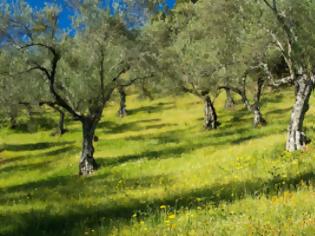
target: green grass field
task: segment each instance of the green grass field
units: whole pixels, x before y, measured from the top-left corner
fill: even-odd
[[[52,130],[42,129],[34,133],[1,129],[0,150],[0,235],[175,235],[315,235],[315,145],[311,143],[304,152],[288,153],[284,151],[287,126],[294,97],[292,93],[287,92],[279,94],[271,93],[265,95],[262,111],[268,122],[268,127],[252,129],[252,117],[240,104],[230,111],[224,110],[224,97],[219,97],[216,103],[221,127],[214,131],[205,131],[202,127],[203,104],[193,96],[163,98],[152,101],[141,101],[129,96],[127,101],[129,113],[128,117],[121,119],[116,116],[117,103],[112,102],[106,110],[102,121],[97,130],[99,140],[95,145],[96,149],[95,156],[101,168],[90,177],[78,177],[78,168],[81,140],[81,128],[78,122],[67,122],[68,133],[61,137],[50,135]],[[315,109],[313,105],[307,115],[305,123],[309,137],[315,142]],[[57,121],[55,115],[48,113],[47,116]]]

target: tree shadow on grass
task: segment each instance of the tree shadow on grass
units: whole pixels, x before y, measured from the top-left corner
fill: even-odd
[[[134,115],[141,112],[146,113],[159,113],[159,112],[171,109],[175,107],[174,103],[170,103],[172,102],[168,103],[159,103],[155,105],[153,105],[143,106],[138,108],[128,109],[128,115]]]
[[[21,144],[5,144],[4,146],[4,150],[11,151],[16,151],[14,152],[23,151],[32,151],[46,149],[54,147],[62,146],[70,144],[72,144],[75,142],[41,142],[37,143]]]
[[[127,155],[117,156],[113,158],[102,158],[97,160],[98,163],[102,166],[114,166],[133,161],[137,161],[143,159],[151,160],[154,159],[178,158],[182,156],[181,155],[185,153],[190,152],[198,148],[200,148],[207,145],[195,145],[188,147],[186,143],[185,145],[178,145],[174,147],[170,147],[164,148],[161,150],[153,150],[145,151],[140,153]]]
[[[266,117],[272,115],[277,115],[281,116],[289,113],[292,109],[291,107],[289,108],[280,109],[276,109],[266,112],[265,115]]]
[[[273,91],[272,96],[263,96],[261,100],[261,105],[264,106],[264,104],[277,103],[281,102],[283,100],[284,96],[285,95],[278,93],[280,94],[274,94],[274,93]]]
[[[115,122],[109,121],[102,121],[97,127],[97,129],[103,129],[105,133],[110,134],[116,134],[121,133],[128,130],[129,131],[134,131],[139,130],[139,126],[137,121],[133,122],[122,123],[120,124]]]
[[[125,131],[138,131],[141,129],[149,129],[150,127],[150,125],[144,126],[146,127],[141,127],[140,125],[151,123],[159,122],[161,120],[159,119],[144,119],[142,120],[138,120],[129,122],[125,122],[123,121],[119,123],[114,122],[110,121],[104,121],[99,124],[97,128],[100,129],[104,129],[106,133],[112,134],[116,134],[121,133]],[[161,128],[165,125],[166,126],[167,124],[151,124],[152,128]]]
[[[167,127],[173,127],[178,125],[174,124],[164,124],[166,123],[162,124],[150,125],[145,126],[144,129],[159,129]]]
[[[273,179],[265,180],[259,179],[243,181],[232,181],[226,184],[216,184],[201,188],[191,189],[188,191],[170,195],[160,198],[157,196],[150,199],[143,199],[133,200],[126,203],[122,202],[117,202],[113,204],[99,204],[88,206],[81,204],[74,204],[72,209],[67,211],[67,213],[59,214],[54,213],[48,208],[45,210],[35,210],[25,213],[8,213],[0,215],[1,225],[10,224],[13,222],[22,222],[4,233],[7,235],[70,235],[76,229],[103,227],[110,227],[116,220],[129,222],[133,213],[138,211],[149,212],[152,214],[159,213],[159,205],[168,205],[173,209],[196,208],[201,205],[210,204],[216,206],[223,202],[228,203],[232,203],[235,201],[240,200],[248,196],[258,197],[264,194],[269,198],[286,190],[295,191],[301,182],[313,185],[315,184],[315,170],[308,170],[310,171],[288,178],[284,178],[274,177]],[[61,177],[61,180],[55,179],[53,185],[49,186],[51,182],[44,181],[30,187],[40,187],[41,185],[46,187],[52,187],[59,183],[65,184],[72,179],[70,178]],[[202,202],[196,200],[201,197]]]
[[[46,157],[58,156],[62,154],[66,154],[67,155],[72,154],[78,151],[79,150],[76,146],[72,145],[75,143],[73,142],[63,142],[53,146],[64,146],[66,147],[62,147],[55,150],[49,151],[42,153],[31,154],[15,156],[16,157],[2,159],[0,163],[0,167],[3,165],[10,164],[23,161],[30,159],[35,160],[33,159],[41,158],[46,159]],[[24,147],[18,147],[19,150],[25,148],[23,144],[22,146]],[[30,147],[29,144],[26,145],[27,149],[31,148]],[[49,148],[53,147],[49,145],[46,146],[50,146]]]
[[[209,134],[209,137],[205,136],[202,142],[195,143],[186,141],[180,142],[180,132],[173,131],[169,132],[165,132],[159,135],[153,136],[150,138],[158,140],[158,144],[160,144],[161,148],[157,150],[149,150],[138,153],[107,158],[101,158],[96,161],[102,166],[114,166],[123,164],[129,162],[137,161],[143,159],[149,160],[156,159],[179,158],[184,154],[188,154],[196,150],[203,148],[216,146],[217,147],[227,145],[238,145],[244,142],[261,138],[270,135],[266,132],[258,134],[250,134],[246,136],[242,133],[245,129],[238,129],[239,133],[230,133],[230,131],[226,131],[226,133],[221,135],[220,133],[215,134]],[[173,146],[162,146],[165,141],[172,141],[176,144]],[[140,137],[136,137],[136,140],[141,140],[142,136]],[[226,137],[225,134],[231,134]],[[210,139],[211,135],[215,136]]]
[[[177,130],[173,130],[161,132],[157,134],[147,134],[135,135],[127,137],[126,140],[131,141],[135,141],[152,140],[156,140],[158,144],[171,143],[179,143],[182,141],[181,137],[183,134],[184,130],[183,130],[175,129]]]
[[[80,151],[81,149],[73,145],[69,145],[71,146],[68,146],[51,151],[46,152],[43,154],[41,155],[46,156],[52,156],[69,155],[74,154]]]
[[[0,172],[2,173],[17,172],[22,171],[39,170],[44,168],[52,162],[53,161],[47,161],[43,162],[37,163],[26,164],[12,165],[1,168],[0,167]]]
[[[48,178],[23,184],[15,185],[3,188],[0,188],[0,201],[9,203],[12,202],[18,202],[21,197],[28,196],[32,201],[45,200],[45,191],[54,189],[54,192],[63,194],[64,193],[68,195],[68,197],[78,197],[79,193],[84,194],[84,191],[89,188],[93,188],[98,184],[107,186],[106,192],[108,195],[123,191],[127,188],[130,189],[134,189],[138,190],[140,188],[144,189],[147,188],[159,185],[171,184],[173,182],[166,175],[144,176],[140,178],[123,178],[118,174],[108,173],[97,175],[92,175],[88,177],[78,177],[77,175],[69,176],[60,176]],[[62,195],[56,196],[47,196],[47,198],[54,198],[54,200],[59,201],[57,198],[62,197]],[[14,195],[8,197],[7,194],[11,194],[14,193]],[[28,201],[25,197],[23,200]],[[81,188],[77,187],[81,184]],[[110,174],[111,178],[108,178]]]

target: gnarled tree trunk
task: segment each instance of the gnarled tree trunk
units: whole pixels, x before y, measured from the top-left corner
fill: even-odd
[[[256,128],[260,126],[265,126],[267,123],[265,119],[263,117],[260,111],[259,105],[255,104],[251,106],[251,110],[254,116],[253,125]]]
[[[310,140],[306,136],[303,131],[303,127],[304,117],[309,108],[309,101],[311,93],[314,87],[314,82],[307,75],[303,75],[300,79],[297,80],[296,85],[296,92],[295,103],[291,113],[291,118],[288,131],[288,135],[287,139],[286,148],[290,152],[303,149]]]
[[[254,97],[254,103],[252,104],[250,104],[250,102],[247,97],[246,94],[245,85],[242,92],[238,93],[241,95],[244,105],[247,109],[247,110],[253,114],[253,126],[256,128],[261,126],[265,126],[267,123],[265,119],[264,119],[260,110],[260,105],[259,107],[262,92],[265,80],[259,78],[257,82],[257,89],[256,93]]]
[[[257,128],[261,126],[265,126],[267,123],[265,119],[263,117],[259,107],[258,103],[254,103],[252,106],[246,98],[246,101],[244,103],[245,107],[253,114],[253,125],[256,129]]]
[[[82,175],[87,175],[91,174],[94,170],[96,170],[98,166],[93,156],[94,152],[93,139],[94,139],[95,131],[97,123],[97,120],[89,118],[82,118],[81,123],[82,123],[83,135],[82,150],[79,167],[79,174]]]
[[[121,87],[117,90],[119,90],[120,100],[120,107],[118,113],[119,116],[122,117],[123,117],[127,115],[126,106],[126,93],[123,87]]]
[[[228,109],[232,108],[235,104],[232,94],[231,89],[226,88],[225,90],[226,94],[225,108]]]
[[[214,107],[212,102],[211,101],[210,96],[206,95],[204,99],[204,127],[207,129],[215,129],[219,126],[219,122],[217,120],[217,115]]]

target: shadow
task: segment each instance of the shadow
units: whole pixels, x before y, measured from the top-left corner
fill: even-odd
[[[152,140],[156,140],[158,144],[171,143],[181,143],[179,142],[183,141],[182,136],[183,136],[183,132],[188,131],[188,129],[183,130],[179,129],[175,129],[177,130],[165,131],[161,132],[157,134],[147,134],[135,135],[127,137],[126,138],[127,141],[135,141]]]
[[[235,124],[235,123],[244,122],[249,122],[250,119],[252,122],[253,117],[252,119],[252,113],[245,109],[243,109],[241,110],[236,112],[232,114],[232,119],[231,117],[230,122]],[[249,118],[244,118],[248,116],[249,116],[251,117]]]
[[[290,108],[280,109],[276,109],[265,113],[265,116],[274,115],[280,115],[287,114],[292,110],[291,106]]]
[[[190,152],[195,150],[196,149],[206,146],[208,146],[208,144],[202,144],[187,146],[189,145],[186,144],[182,145],[178,145],[174,147],[164,148],[161,150],[155,150],[145,151],[141,153],[137,154],[133,154],[127,155],[117,156],[113,158],[99,158],[97,162],[102,166],[113,166],[122,164],[127,162],[136,161],[145,158],[149,160],[153,159],[157,159],[176,158],[181,157],[182,154]]]
[[[115,134],[120,133],[127,130],[130,131],[134,131],[139,130],[138,122],[137,121],[133,122],[123,123],[119,124],[114,122],[108,121],[104,121],[100,123],[97,128],[100,129],[104,129],[106,133]]]
[[[0,188],[0,193],[2,193],[1,196],[4,196],[5,194],[12,193],[22,192],[26,194],[37,189],[41,189],[46,188],[48,189],[53,188],[57,188],[59,184],[61,186],[66,185],[72,183],[78,183],[79,179],[77,176],[57,176],[59,177],[50,178],[24,184],[16,185],[10,187],[4,188]],[[0,197],[1,200],[3,198],[1,197]],[[26,167],[29,165],[25,165]]]
[[[122,123],[118,123],[110,121],[104,121],[99,124],[97,128],[105,130],[106,133],[111,134],[118,134],[128,130],[129,131],[136,131],[148,129],[157,129],[165,127],[172,127],[177,125],[175,124],[155,124],[143,126],[142,127],[139,125],[148,124],[152,122],[157,122],[161,120],[159,119],[145,119],[143,120],[139,120],[130,122]],[[144,136],[147,137],[147,136],[148,135]]]
[[[227,136],[231,136],[237,134],[243,134],[248,131],[249,131],[249,128],[239,128],[232,130],[231,130],[229,126],[225,126],[221,129],[218,129],[216,133],[211,134],[211,137],[216,138],[226,138]]]
[[[203,132],[199,138],[203,141],[196,143],[190,142],[190,139],[184,140],[181,138],[186,130],[180,130],[168,131],[155,135],[139,135],[126,138],[126,140],[136,141],[149,140],[154,140],[154,148],[160,144],[160,149],[156,150],[149,150],[139,153],[98,159],[98,163],[103,166],[114,166],[133,161],[137,161],[144,158],[148,160],[155,159],[180,158],[182,154],[189,153],[202,148],[215,146],[232,145],[238,145],[244,142],[265,137],[273,134],[274,130],[270,129],[270,132],[266,132],[263,128],[257,129],[244,127],[233,130],[227,128],[208,131]],[[162,145],[170,143],[174,144],[174,146],[168,147]],[[196,137],[194,133],[190,133],[190,137]],[[252,133],[245,135],[243,134],[248,131]]]
[[[67,155],[76,153],[80,151],[80,148],[71,145],[71,146],[66,147],[51,151],[47,152],[41,155],[46,156],[60,156],[58,155],[64,154],[66,153]]]
[[[173,127],[178,125],[174,124],[158,124],[156,125],[149,125],[144,127],[144,129],[158,129],[168,127]]]
[[[54,147],[62,146],[70,144],[72,144],[75,142],[41,142],[39,143],[21,144],[6,144],[4,145],[4,149],[8,151],[30,151],[46,149]]]
[[[77,229],[87,228],[106,227],[108,231],[115,220],[124,220],[129,223],[134,212],[142,212],[139,220],[146,216],[143,212],[147,212],[151,215],[160,212],[159,205],[168,205],[170,209],[175,210],[188,208],[193,209],[203,205],[210,204],[217,207],[222,202],[230,204],[249,196],[258,197],[264,195],[270,198],[278,195],[285,191],[295,191],[302,181],[308,185],[315,185],[315,174],[314,170],[310,170],[290,178],[281,178],[277,177],[267,180],[261,179],[242,181],[232,181],[226,184],[217,184],[194,189],[178,194],[170,194],[164,197],[157,196],[151,199],[135,199],[126,203],[118,201],[113,204],[98,204],[86,206],[82,203],[72,204],[71,209],[62,214],[53,212],[48,208],[41,210],[34,209],[26,213],[14,213],[9,212],[0,214],[0,221],[2,225],[11,224],[17,220],[24,222],[13,227],[4,232],[6,236],[17,235],[70,235]],[[49,180],[43,180],[35,183],[18,186],[10,189],[10,191],[25,191],[31,188],[39,188],[43,186],[51,188],[57,185],[63,185],[68,183],[69,181],[80,182],[82,186],[86,186],[94,177],[82,179],[71,177],[59,177]],[[126,185],[131,184],[136,187],[144,177],[140,179],[132,179],[125,181]],[[139,184],[142,187],[150,186],[150,182],[157,178],[154,176],[144,180],[143,185]],[[202,201],[197,201],[197,198],[202,199]]]
[[[6,167],[0,168],[0,170],[2,173],[7,172],[19,171],[36,170],[34,169],[38,170],[43,168],[50,164],[53,161],[46,161],[44,162],[37,163],[31,164],[27,164],[11,165]]]
[[[279,93],[280,94],[274,94],[273,92],[272,96],[266,96],[268,95],[267,93],[265,97],[264,95],[261,100],[261,106],[263,106],[265,104],[274,103],[278,103],[282,101],[284,97],[284,95]]]
[[[162,111],[167,110],[174,108],[175,108],[175,104],[170,102],[171,103],[166,103],[166,102],[164,103],[159,103],[155,105],[150,105],[137,108],[132,109],[128,109],[128,114],[130,115],[134,115],[141,112],[146,113],[157,113]]]
[[[261,136],[258,137],[258,135],[249,135],[247,136],[243,136],[237,139],[232,141],[231,144],[236,145],[240,144],[247,141],[263,137]]]
[[[154,118],[156,119],[152,118],[154,119],[147,119],[137,120],[136,122],[141,123],[145,123],[160,122],[161,120],[162,119]]]
[[[52,156],[59,155],[63,153],[68,153],[66,154],[78,152],[76,151],[80,150],[75,146],[71,145],[75,142],[64,142],[63,145],[69,145],[71,146],[61,148],[56,150],[48,151],[43,153],[39,153],[26,155],[22,155],[10,158],[2,159],[0,161],[0,166],[3,165],[12,163],[17,162],[23,161],[28,159],[41,158],[48,156]],[[60,146],[62,145],[57,145]]]

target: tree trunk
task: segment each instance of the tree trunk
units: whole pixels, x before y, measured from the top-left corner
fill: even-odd
[[[262,126],[265,126],[267,123],[265,119],[263,117],[260,111],[260,109],[258,105],[256,104],[254,104],[251,109],[253,113],[254,116],[253,125],[255,128]]]
[[[314,83],[307,75],[303,75],[296,83],[296,94],[295,103],[291,113],[291,118],[288,131],[288,135],[287,139],[286,148],[290,152],[303,149],[310,140],[306,137],[303,131],[303,127],[304,117],[309,108],[309,101],[311,93],[314,87]]]
[[[121,87],[119,88],[120,100],[120,107],[118,113],[119,116],[122,117],[126,116],[127,115],[126,106],[126,93],[123,87]]]
[[[243,93],[240,93],[244,105],[247,109],[249,112],[253,113],[253,126],[256,128],[261,126],[265,126],[267,123],[265,119],[263,117],[261,113],[259,104],[260,104],[261,95],[264,83],[264,80],[258,79],[257,85],[257,89],[256,93],[254,97],[254,102],[255,103],[251,104],[246,95],[246,92],[244,88],[242,92]]]
[[[211,101],[210,97],[207,94],[204,99],[204,127],[207,129],[215,129],[219,126],[219,122],[217,120],[217,115],[214,107],[212,102]]]
[[[253,124],[255,128],[267,125],[267,123],[265,119],[263,117],[260,110],[260,104],[261,96],[263,91],[264,83],[265,85],[265,80],[261,78],[258,78],[257,83],[257,89],[256,93],[254,97],[254,103],[251,107],[251,109],[254,115],[254,119]]]
[[[62,135],[66,132],[65,125],[65,121],[64,123],[65,117],[65,113],[63,111],[59,111],[60,116],[59,119],[58,130],[59,128],[59,134]]]
[[[232,108],[235,104],[232,94],[230,89],[225,89],[226,95],[225,108],[228,109]]]
[[[93,156],[94,152],[93,141],[94,138],[97,121],[89,118],[84,118],[80,121],[82,122],[83,135],[82,150],[80,162],[79,167],[79,174],[82,175],[88,175],[90,174],[97,169],[98,166]]]

